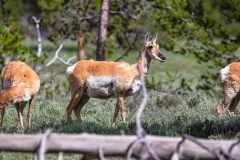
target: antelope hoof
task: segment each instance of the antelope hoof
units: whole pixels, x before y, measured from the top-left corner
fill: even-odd
[[[235,113],[236,112],[230,112],[232,111],[228,110],[228,114],[230,118],[232,118],[236,116]]]
[[[116,127],[114,121],[112,124],[112,128],[115,128]]]
[[[122,114],[122,120],[125,124],[126,120],[126,113],[124,111]]]
[[[30,128],[32,126],[29,124],[28,123],[27,128]]]
[[[221,115],[222,114],[215,114],[215,116],[219,119]]]
[[[20,124],[21,128],[24,129],[26,127],[22,124]]]
[[[77,120],[80,124],[82,121],[82,119],[81,118],[77,118]]]
[[[67,118],[67,120],[70,124],[73,120],[72,117],[68,115]]]
[[[217,106],[215,109],[215,115],[217,118],[221,118],[220,117],[223,111],[222,107]]]
[[[28,123],[27,127],[30,128],[31,124],[31,122],[28,122]]]

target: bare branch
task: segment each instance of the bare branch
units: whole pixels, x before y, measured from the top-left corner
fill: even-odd
[[[138,145],[142,143],[147,149],[150,154],[150,156],[156,160],[159,160],[159,158],[158,156],[151,146],[150,143],[147,142],[145,136],[146,138],[146,134],[142,126],[141,121],[141,117],[143,113],[143,111],[146,105],[148,97],[147,91],[144,79],[145,74],[144,73],[144,63],[145,57],[144,59],[144,54],[141,54],[140,71],[140,78],[142,86],[143,99],[137,112],[136,117],[136,133],[137,139],[130,144],[129,147],[127,154],[127,159],[131,158],[131,156],[134,150],[137,146]],[[147,154],[143,154],[139,155],[141,159],[145,159],[146,155]],[[137,35],[136,34],[135,41],[137,37]],[[133,44],[135,42],[134,40]]]
[[[193,137],[189,135],[183,135],[183,137],[187,139],[196,144],[203,149],[204,149],[216,157],[217,159],[222,160],[223,159],[222,156],[224,155],[221,155],[225,153],[221,151],[218,152],[213,150],[209,147],[207,147],[207,146],[202,144],[202,143],[198,141]]]
[[[99,159],[101,160],[105,160],[105,159],[102,147],[99,147],[98,151],[99,153]]]
[[[140,78],[142,86],[143,99],[138,110],[136,114],[136,128],[137,126],[136,132],[136,136],[139,138],[143,138],[145,133],[145,132],[142,126],[141,122],[141,118],[142,114],[147,102],[148,96],[146,87],[144,79],[144,75],[145,77],[143,70],[144,72],[144,68],[143,64],[144,66],[143,59],[144,59],[143,56],[144,56],[142,53],[141,57],[142,55],[141,62],[141,69],[140,74],[141,72]]]
[[[69,58],[66,62],[63,58],[59,57],[59,53],[61,50],[63,46],[63,42],[65,37],[64,35],[60,43],[60,44],[55,53],[55,55],[52,60],[51,60],[46,64],[43,66],[38,64],[34,67],[37,72],[38,72],[42,69],[48,67],[53,64],[56,60],[58,60],[63,63],[67,65],[71,65],[71,61],[77,57],[73,57]],[[36,54],[39,57],[41,57],[42,51],[42,41],[40,29],[40,19],[37,19],[34,15],[32,18],[34,21],[36,25],[38,40],[38,50]]]
[[[171,155],[171,160],[179,160],[181,156],[180,151],[181,144],[182,145],[185,141],[185,137],[183,136],[181,141],[177,144],[176,149],[176,150],[172,156]]]
[[[77,57],[72,57],[70,58],[66,61],[59,57],[58,57],[61,62],[67,65],[71,65],[71,61],[75,59]]]
[[[126,160],[129,160],[132,156],[134,150],[139,144],[143,143],[144,140],[142,139],[137,139],[133,141],[129,146],[127,151],[127,155]]]
[[[85,16],[80,18],[80,21],[89,20],[94,19],[99,17],[99,15],[94,15],[90,16]]]
[[[61,42],[57,50],[56,50],[54,58],[45,65],[45,67],[47,67],[54,63],[58,58],[58,55],[61,50],[63,46],[63,42]]]
[[[235,147],[240,144],[240,138],[239,140],[231,145],[228,151],[229,156],[234,148]]]
[[[47,151],[46,147],[48,147],[46,145],[48,137],[49,137],[52,131],[51,129],[47,129],[43,135],[42,139],[41,139],[37,155],[37,159],[40,160],[44,160],[45,158],[44,159],[45,155],[46,150]]]
[[[93,0],[88,0],[87,3],[87,4],[84,9],[84,13],[86,13],[87,12],[90,5],[92,1]]]
[[[37,35],[38,39],[37,37],[38,45],[38,50],[36,54],[39,58],[40,57],[42,52],[42,41],[40,27],[39,22],[40,24],[40,19],[38,19],[34,16],[31,18],[34,20],[36,29],[37,31]]]
[[[151,155],[155,160],[160,160],[156,153],[151,146],[147,141],[144,141],[144,143],[146,147]]]
[[[51,65],[57,60],[58,60],[63,63],[67,65],[71,65],[71,63],[70,62],[77,57],[73,57],[69,58],[66,62],[63,58],[59,57],[59,53],[61,50],[63,46],[63,41],[62,41],[59,46],[55,53],[55,55],[53,59],[48,62],[45,66],[45,67],[49,67]]]
[[[139,17],[131,13],[130,12],[130,11],[126,9],[122,9],[121,11],[116,11],[110,10],[109,13],[112,14],[119,14],[124,16],[127,15],[134,19],[139,19]]]
[[[58,160],[64,160],[63,153],[64,152],[59,152],[58,155]]]

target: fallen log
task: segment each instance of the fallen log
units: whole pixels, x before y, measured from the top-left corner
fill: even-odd
[[[110,135],[79,134],[59,134],[51,133],[47,138],[45,144],[45,151],[48,153],[62,152],[67,153],[74,153],[89,154],[98,156],[100,147],[104,156],[118,156],[125,157],[128,151],[130,145],[136,140],[136,136]],[[36,135],[0,134],[0,150],[3,151],[26,152],[36,153],[40,147],[41,142],[43,135]],[[176,151],[177,146],[182,139],[182,138],[151,136],[149,135],[144,138],[144,141],[148,143],[160,159],[170,159],[171,157]],[[184,139],[186,140],[180,145],[179,151],[179,155],[180,159],[208,159],[206,160],[216,159],[216,156],[212,153],[203,148],[188,139]],[[234,146],[233,145],[238,140],[214,140],[194,139],[198,142],[207,147],[214,152],[220,154],[227,153],[232,146],[232,150],[230,156],[234,159],[240,159],[240,148],[238,144]],[[151,155],[143,144],[138,144],[135,148],[132,155],[137,158],[141,157],[142,158],[147,159],[151,157]]]

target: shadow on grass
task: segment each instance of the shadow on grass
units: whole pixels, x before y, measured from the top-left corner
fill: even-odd
[[[206,119],[202,121],[196,121],[192,123],[188,124],[183,123],[178,121],[174,121],[171,123],[166,125],[164,124],[143,122],[143,126],[146,132],[151,135],[168,136],[179,136],[183,134],[188,134],[200,138],[223,138],[227,139],[231,138],[238,137],[240,132],[240,117],[232,119],[228,119],[210,120]],[[93,121],[86,121],[80,122],[76,120],[71,122],[65,120],[61,120],[57,122],[43,123],[33,125],[29,128],[22,129],[18,124],[18,127],[12,126],[7,126],[2,129],[3,133],[18,133],[31,134],[44,132],[47,128],[52,128],[54,133],[78,134],[86,132],[88,133],[110,135],[118,135],[123,133],[127,135],[134,135],[136,128],[135,122],[124,123],[120,121],[118,121],[115,128],[112,128],[110,122],[106,124],[102,123],[101,122],[97,123]]]
[[[239,137],[240,129],[240,118],[238,117],[239,118],[229,119],[221,119],[216,121],[212,120],[208,120],[206,119],[203,121],[198,121],[187,126],[186,127],[184,131],[184,133],[197,137],[202,138],[222,138],[226,139]]]

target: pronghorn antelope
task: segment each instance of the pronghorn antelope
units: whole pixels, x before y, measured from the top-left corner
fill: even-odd
[[[147,34],[145,38],[145,43],[143,48],[140,53],[139,57],[136,63],[132,65],[124,62],[108,62],[104,61],[84,60],[78,62],[72,66],[67,68],[67,75],[72,95],[71,100],[67,108],[68,119],[71,120],[71,115],[73,108],[77,119],[81,120],[80,112],[84,105],[88,102],[89,98],[93,98],[106,99],[116,97],[117,101],[113,119],[113,127],[114,125],[120,109],[122,120],[125,122],[124,98],[135,93],[141,88],[140,76],[142,72],[145,76],[146,75],[150,66],[151,59],[155,59],[161,62],[164,62],[166,58],[159,49],[159,45],[155,42],[157,41],[157,34],[154,39],[150,40]],[[141,64],[143,62],[143,71],[141,66]]]
[[[11,61],[13,62],[9,62],[4,68],[3,67],[1,80],[2,84],[2,89],[0,92],[0,99],[1,121],[1,127],[2,125],[5,111],[5,107],[10,103],[14,104],[16,107],[21,126],[23,127],[23,110],[27,102],[29,102],[29,106],[27,115],[28,119],[28,126],[30,126],[30,120],[32,108],[32,103],[35,95],[38,91],[40,86],[40,80],[38,76],[26,63],[18,61]]]
[[[228,113],[230,117],[232,117],[234,116],[234,112],[239,102],[240,98],[240,62],[234,62],[221,69],[220,72],[220,83],[224,90],[224,94],[223,98],[219,101],[215,109],[215,113],[217,117],[221,117],[220,116],[223,111],[225,105],[226,108],[229,104],[228,110]]]

